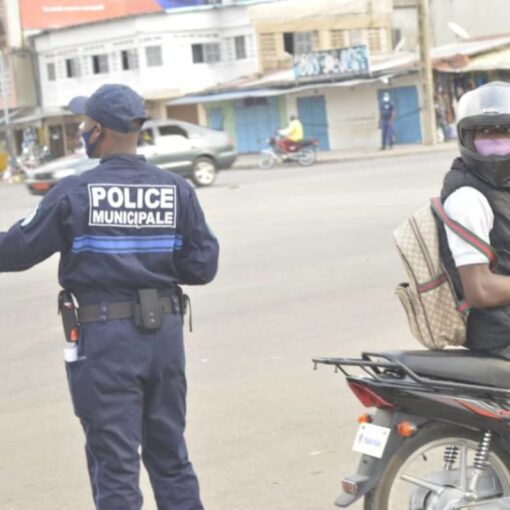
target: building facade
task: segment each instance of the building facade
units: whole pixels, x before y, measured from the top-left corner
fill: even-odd
[[[376,85],[353,89],[339,83],[328,85],[305,86],[297,80],[293,72],[294,61],[298,56],[362,45],[366,46],[371,57],[374,61],[392,50],[392,16],[393,8],[391,0],[329,1],[287,0],[267,5],[252,6],[249,11],[256,34],[260,80],[252,80],[238,85],[245,91],[227,93],[198,98],[184,98],[170,103],[183,106],[197,100],[205,110],[208,126],[225,128],[236,142],[240,153],[260,151],[276,130],[285,126],[291,113],[297,113],[303,122],[306,135],[318,138],[322,150],[361,147],[377,143],[378,95]],[[418,116],[419,106],[412,108]],[[337,81],[338,77],[331,77],[328,81]],[[252,93],[245,89],[256,88]],[[367,102],[368,94],[372,99]],[[346,124],[348,118],[351,126]]]
[[[329,50],[364,44],[368,46],[371,54],[385,53],[391,49],[391,26],[392,0],[360,0],[356,2],[341,0],[334,2],[327,0],[287,0],[270,5],[258,5],[250,8],[251,17],[257,34],[260,70],[263,74],[269,71],[290,68],[294,55],[324,50]]]
[[[41,89],[41,100],[43,108],[65,107],[76,95],[88,95],[105,83],[121,83],[131,86],[145,98],[148,112],[152,118],[174,117],[196,123],[206,122],[203,110],[197,105],[169,107],[168,102],[173,98],[210,88],[256,73],[258,66],[254,29],[250,21],[247,7],[242,2],[219,7],[205,6],[194,9],[182,9],[161,13],[134,16],[97,22],[50,31],[34,36],[33,41],[37,55]],[[63,147],[54,147],[53,153],[70,152],[76,129],[76,119],[66,119],[57,129],[64,133]]]

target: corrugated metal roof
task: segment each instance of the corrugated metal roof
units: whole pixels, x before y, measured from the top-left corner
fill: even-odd
[[[279,89],[267,88],[252,90],[244,89],[242,90],[228,91],[222,93],[203,95],[192,95],[169,101],[166,105],[173,105],[171,106],[203,103],[227,101],[260,97],[271,97],[285,95],[291,93],[297,93],[302,91],[314,89],[318,87],[325,88],[351,87],[356,85],[372,83],[380,80],[382,78],[371,78],[367,79],[356,79],[330,83],[312,84]]]

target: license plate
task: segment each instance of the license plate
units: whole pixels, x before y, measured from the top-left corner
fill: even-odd
[[[361,423],[354,442],[353,449],[355,452],[371,456],[377,458],[382,458],[391,430],[390,428],[383,427],[376,425],[365,423]]]

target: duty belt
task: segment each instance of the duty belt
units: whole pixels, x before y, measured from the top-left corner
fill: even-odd
[[[127,319],[132,319],[136,318],[136,303],[132,301],[115,302],[81,306],[77,309],[78,322],[81,324],[92,322],[96,322]],[[174,313],[181,314],[181,307],[177,299],[173,302],[170,297],[161,297],[158,299],[160,311],[165,314]]]
[[[142,289],[137,291],[137,301],[129,301],[102,303],[76,307],[72,293],[68,291],[62,291],[59,295],[59,312],[62,316],[63,323],[66,340],[73,342],[77,340],[79,326],[86,323],[97,322],[104,322],[116,320],[133,319],[135,326],[143,332],[153,332],[159,330],[162,326],[165,314],[179,314],[184,319],[188,309],[190,310],[189,325],[192,332],[192,317],[189,297],[178,287],[176,293],[169,296],[159,296],[157,289]]]

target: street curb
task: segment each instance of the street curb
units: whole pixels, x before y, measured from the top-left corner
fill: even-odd
[[[354,154],[337,154],[324,157],[321,157],[321,153],[318,153],[317,164],[338,163],[349,162],[363,160],[369,160],[382,159],[394,157],[399,157],[450,151],[457,148],[457,143],[445,143],[432,146],[422,146],[418,147],[414,150],[392,150]],[[234,164],[232,170],[263,170],[258,167],[255,155],[247,157],[253,158],[253,163],[246,163]],[[240,155],[240,160],[244,157]]]

